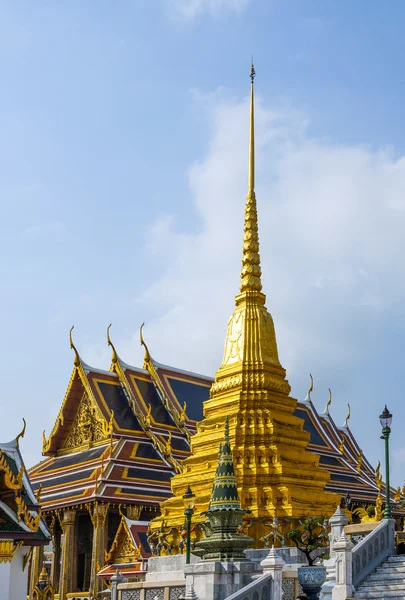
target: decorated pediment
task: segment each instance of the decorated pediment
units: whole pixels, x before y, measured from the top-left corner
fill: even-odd
[[[130,563],[135,562],[141,557],[141,549],[137,547],[130,532],[129,528],[124,517],[122,517],[121,522],[118,529],[109,553],[106,556],[106,562],[113,563]]]
[[[85,446],[90,446],[95,443],[103,441],[110,437],[112,432],[112,423],[107,423],[103,416],[99,416],[97,407],[93,406],[86,392],[82,398],[75,417],[65,441],[62,447],[63,450],[73,449]]]

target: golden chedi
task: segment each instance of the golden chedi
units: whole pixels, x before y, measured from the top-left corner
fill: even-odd
[[[196,508],[193,519],[196,524],[205,521],[202,512],[208,508],[217,462],[218,446],[221,441],[225,418],[229,416],[229,433],[234,459],[239,495],[242,506],[252,512],[246,519],[246,533],[254,538],[256,548],[264,544],[259,539],[269,531],[264,522],[274,517],[302,517],[308,515],[332,515],[341,499],[335,494],[324,491],[331,474],[318,466],[319,457],[306,449],[310,436],[303,428],[303,420],[293,415],[297,401],[289,395],[291,389],[279,360],[273,319],[265,307],[265,296],[262,291],[257,209],[254,188],[254,69],[252,64],[251,76],[250,125],[248,190],[246,203],[240,292],[235,299],[236,306],[228,324],[223,361],[211,389],[210,398],[204,404],[204,417],[191,441],[191,455],[182,462],[182,471],[170,481],[174,496],[161,504],[161,516],[152,521],[150,529],[155,530],[163,523],[165,528],[172,531],[170,537],[175,551],[177,543],[173,528],[180,529],[184,522],[183,495],[189,483],[196,496]]]

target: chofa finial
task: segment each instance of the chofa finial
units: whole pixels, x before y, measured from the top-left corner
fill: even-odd
[[[308,390],[307,395],[305,399],[305,402],[310,402],[311,400],[311,393],[313,390],[313,377],[311,373],[309,374],[310,378],[310,385]]]
[[[143,347],[144,345],[145,351],[145,355],[144,359],[145,361],[149,361],[150,359],[150,354],[147,346],[144,340],[143,335],[143,328],[145,324],[143,322],[140,328],[140,342]]]
[[[25,434],[26,428],[26,421],[24,417],[22,418],[23,422],[23,428],[19,434],[18,434],[16,438],[16,443],[18,449],[19,447],[19,442],[20,438],[23,438]]]
[[[75,354],[74,364],[77,366],[80,364],[80,357],[78,352],[73,342],[72,334],[73,328],[74,330],[74,325],[73,325],[70,330],[69,334],[70,344],[70,348],[74,350]]]
[[[324,413],[329,413],[329,406],[331,405],[332,401],[332,393],[330,387],[329,389],[329,396],[325,409]]]
[[[112,342],[110,336],[110,329],[112,325],[111,323],[110,323],[107,329],[107,337],[108,347],[109,345],[112,349],[112,361],[113,363],[117,362],[118,358],[118,356],[115,347]]]
[[[344,423],[344,427],[347,428],[348,426],[348,422],[350,418],[351,414],[350,404],[348,402],[348,411],[347,416]]]

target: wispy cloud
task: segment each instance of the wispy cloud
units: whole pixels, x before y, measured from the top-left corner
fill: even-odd
[[[54,222],[45,223],[37,224],[33,224],[24,229],[21,233],[21,237],[27,239],[32,239],[37,238],[43,236],[47,236],[51,235],[55,237],[59,237],[63,235],[66,231],[66,226],[61,222],[56,221]]]
[[[174,18],[185,21],[190,21],[203,14],[209,14],[212,18],[217,18],[229,12],[240,13],[246,8],[251,0],[166,0],[166,4],[168,5],[170,12]]]

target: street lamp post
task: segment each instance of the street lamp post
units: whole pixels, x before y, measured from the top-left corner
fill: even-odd
[[[191,489],[189,484],[184,495],[183,494],[184,508],[185,506],[184,514],[186,518],[186,564],[190,564],[191,540],[191,522],[195,504],[194,503],[195,493],[194,495]]]
[[[384,514],[384,519],[389,519],[393,516],[391,515],[390,496],[390,481],[389,458],[389,438],[391,431],[392,415],[387,408],[386,405],[380,417],[380,421],[382,428],[382,434],[381,439],[385,439],[385,452],[386,472],[385,476],[386,494],[386,498]]]

